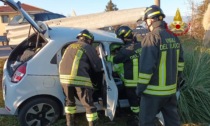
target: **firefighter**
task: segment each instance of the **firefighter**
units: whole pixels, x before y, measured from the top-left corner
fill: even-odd
[[[69,45],[65,51],[59,66],[59,75],[63,90],[66,97],[65,100],[65,109],[67,126],[73,126],[75,125],[74,120],[74,115],[76,111],[75,97],[77,97],[84,107],[85,107],[86,111],[86,116],[88,123],[89,121],[89,126],[95,126],[98,118],[97,109],[94,105],[92,94],[93,94],[93,86],[91,80],[91,76],[95,74],[94,73],[103,71],[102,70],[102,64],[100,59],[97,54],[96,50],[91,45],[94,40],[94,36],[87,30],[86,29],[82,31],[77,35],[78,42],[73,43]]]
[[[155,123],[156,115],[160,112],[162,112],[164,118],[165,126],[180,126],[180,118],[177,111],[177,101],[176,97],[177,79],[178,72],[182,72],[184,68],[184,63],[182,45],[181,47],[180,41],[177,36],[174,36],[171,32],[166,29],[166,24],[162,19],[166,17],[161,8],[155,5],[146,8],[143,19],[145,21],[148,28],[150,32],[148,33],[142,41],[142,49],[139,66],[140,70],[139,71],[139,81],[137,86],[137,90],[136,92],[138,96],[141,96],[141,103],[140,107],[141,111],[140,116],[140,126],[155,126],[154,121]]]
[[[115,32],[117,37],[121,39],[124,43],[124,45],[115,56],[111,55],[107,57],[107,60],[113,62],[111,63],[118,64],[123,63],[123,70],[120,71],[124,71],[124,75],[123,80],[126,91],[127,96],[129,101],[131,112],[132,110],[132,116],[127,120],[128,125],[137,126],[139,121],[138,116],[140,110],[139,107],[139,99],[135,93],[136,88],[138,80],[138,62],[139,64],[138,57],[140,56],[141,50],[141,44],[133,41],[133,34],[131,29],[127,26],[120,26]]]

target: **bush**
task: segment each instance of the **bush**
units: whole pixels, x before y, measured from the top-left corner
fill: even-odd
[[[185,123],[206,123],[210,122],[210,49],[202,47],[203,46],[199,46],[195,48],[194,47],[191,51],[187,50],[190,52],[185,53],[185,65],[184,74],[186,87],[181,90],[181,93],[179,101],[179,109],[181,116],[182,121]]]

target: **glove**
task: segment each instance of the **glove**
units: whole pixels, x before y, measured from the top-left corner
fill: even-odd
[[[144,93],[143,92],[147,87],[147,85],[138,83],[137,86],[136,91],[136,95],[140,97],[142,97],[140,96]]]

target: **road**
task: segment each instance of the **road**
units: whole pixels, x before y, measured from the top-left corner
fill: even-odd
[[[10,47],[8,46],[2,46],[0,43],[0,59],[3,58],[7,58],[11,52],[12,51]]]

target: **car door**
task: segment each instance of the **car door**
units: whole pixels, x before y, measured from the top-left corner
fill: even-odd
[[[114,118],[117,105],[118,95],[118,90],[114,80],[111,73],[112,70],[107,65],[107,63],[105,59],[105,52],[101,43],[99,46],[99,54],[102,61],[102,63],[104,71],[105,76],[104,80],[106,87],[106,104],[105,115],[109,117],[111,121],[112,120],[114,119]]]

